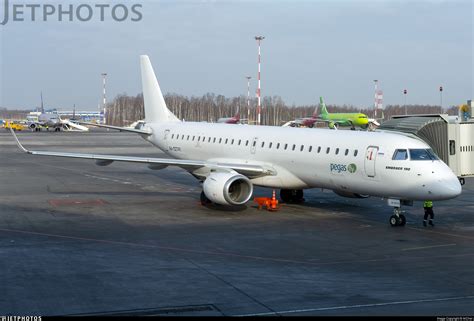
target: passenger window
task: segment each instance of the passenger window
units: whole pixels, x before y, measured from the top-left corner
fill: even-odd
[[[301,145],[300,150],[301,151],[303,151],[304,147],[304,145]]]
[[[395,160],[404,160],[408,159],[408,153],[406,149],[397,149],[394,154],[392,159]]]
[[[293,143],[292,150],[294,151],[296,147],[295,143],[294,145]]]
[[[231,140],[231,145],[235,144],[234,143],[234,139]]]
[[[229,143],[228,142],[228,138],[225,139],[225,144]]]
[[[277,143],[277,145],[276,149],[279,149],[280,145],[280,143]]]
[[[212,142],[211,141],[211,137],[208,138],[208,143]]]
[[[190,138],[190,135],[188,135],[187,138],[188,142]]]
[[[213,138],[213,143],[216,143],[216,137]]]
[[[253,143],[253,147],[257,146],[256,145],[256,140],[254,140]]]
[[[288,144],[285,144],[284,146],[284,150],[287,150]]]
[[[270,142],[269,145],[269,149],[273,148],[272,147],[272,144],[274,143]]]
[[[345,156],[347,156],[349,152],[349,149],[346,149],[345,152]]]
[[[321,151],[321,146],[319,146],[317,150],[317,153],[320,153]]]
[[[336,148],[335,154],[338,155],[339,153],[339,148]]]
[[[329,154],[330,152],[330,147],[328,147],[326,151],[326,154]]]
[[[222,138],[219,138],[219,144],[223,143],[222,142]]]
[[[238,144],[240,147],[241,143],[241,140],[239,139]]]
[[[181,138],[183,141],[185,136],[185,135],[183,134]]]
[[[263,148],[265,143],[263,141],[261,144],[262,149]]]
[[[358,154],[358,150],[354,150],[354,156],[355,158]]]
[[[195,136],[193,136],[192,141],[196,140],[195,139]]]
[[[173,139],[174,138],[174,134],[173,133],[171,138]]]
[[[308,151],[311,152],[312,152],[312,148],[314,147],[310,146]]]
[[[245,146],[248,146],[249,142],[249,140],[246,140],[246,142]]]

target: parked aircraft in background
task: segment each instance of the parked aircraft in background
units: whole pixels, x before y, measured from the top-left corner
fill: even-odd
[[[342,196],[351,197],[365,197],[369,195],[386,198],[395,210],[389,221],[392,226],[403,226],[406,221],[399,208],[407,201],[444,200],[457,197],[461,192],[461,185],[449,167],[440,160],[425,142],[412,135],[392,132],[338,131],[323,129],[294,129],[270,126],[228,126],[224,124],[180,121],[167,107],[148,56],[140,56],[145,113],[145,125],[140,129],[102,125],[98,126],[136,133],[172,158],[159,158],[90,154],[50,151],[31,151],[24,148],[12,130],[19,146],[24,152],[33,155],[88,159],[95,160],[98,165],[105,166],[117,161],[147,164],[150,169],[162,169],[168,166],[180,166],[204,183],[200,201],[204,204],[212,203],[230,206],[239,206],[247,203],[253,195],[253,185],[281,189],[280,197],[284,202],[302,201],[303,189],[316,188],[329,189]]]
[[[240,112],[237,112],[233,117],[221,118],[220,117],[217,121],[217,123],[236,124],[240,124],[247,121],[247,119],[241,119],[240,116]]]
[[[368,129],[369,120],[366,114],[360,113],[329,113],[325,104],[322,97],[320,97],[320,104],[319,106],[321,110],[320,114],[317,113],[317,107],[312,116],[305,118],[301,118],[288,122],[282,126],[286,126],[295,127],[306,127],[313,128],[316,122],[324,122],[328,124],[329,128],[336,128],[340,126],[351,127],[351,129],[355,129],[355,127],[359,127],[364,129]]]
[[[41,92],[41,111],[36,114],[32,113],[27,116],[27,124],[30,129],[36,131],[41,131],[43,128],[48,130],[53,129],[56,131],[60,131],[63,126],[60,119],[59,115],[56,113],[46,113],[44,109],[43,100],[43,96]]]

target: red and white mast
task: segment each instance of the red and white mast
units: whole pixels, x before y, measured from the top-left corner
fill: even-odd
[[[247,82],[248,91],[247,94],[247,124],[249,124],[250,120],[250,79],[253,77],[249,76],[246,76]]]
[[[263,36],[255,36],[255,40],[257,41],[258,47],[258,79],[257,98],[258,102],[257,109],[257,125],[261,125],[261,79],[260,75],[261,71],[261,41],[266,38]]]

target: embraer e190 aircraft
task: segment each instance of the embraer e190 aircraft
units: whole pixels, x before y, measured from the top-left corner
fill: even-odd
[[[17,143],[25,152],[34,155],[94,159],[98,165],[108,165],[115,161],[145,163],[152,169],[161,169],[172,165],[182,167],[204,183],[200,201],[232,206],[244,205],[253,195],[253,185],[281,189],[280,195],[283,201],[297,201],[302,199],[304,189],[315,188],[330,189],[342,196],[357,197],[376,196],[386,198],[395,210],[389,221],[392,226],[404,225],[406,221],[400,210],[400,201],[448,200],[461,194],[461,185],[449,167],[437,157],[426,143],[414,136],[394,132],[338,131],[327,129],[313,129],[263,126],[231,126],[224,124],[193,122],[182,122],[173,115],[167,107],[148,56],[140,56],[145,112],[145,125],[140,129],[135,129],[101,125],[110,128],[137,133],[171,157],[171,159],[121,156],[26,150],[17,139]]]

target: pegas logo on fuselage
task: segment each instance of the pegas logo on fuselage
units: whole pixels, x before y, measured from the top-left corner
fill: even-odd
[[[347,166],[342,164],[335,164],[331,163],[330,166],[330,171],[333,172],[341,173],[342,172],[346,172],[347,170]]]
[[[330,166],[330,171],[333,172],[340,173],[344,172],[355,173],[357,169],[356,165],[354,164],[350,164],[346,166],[347,165],[341,164],[337,164],[331,163]]]

